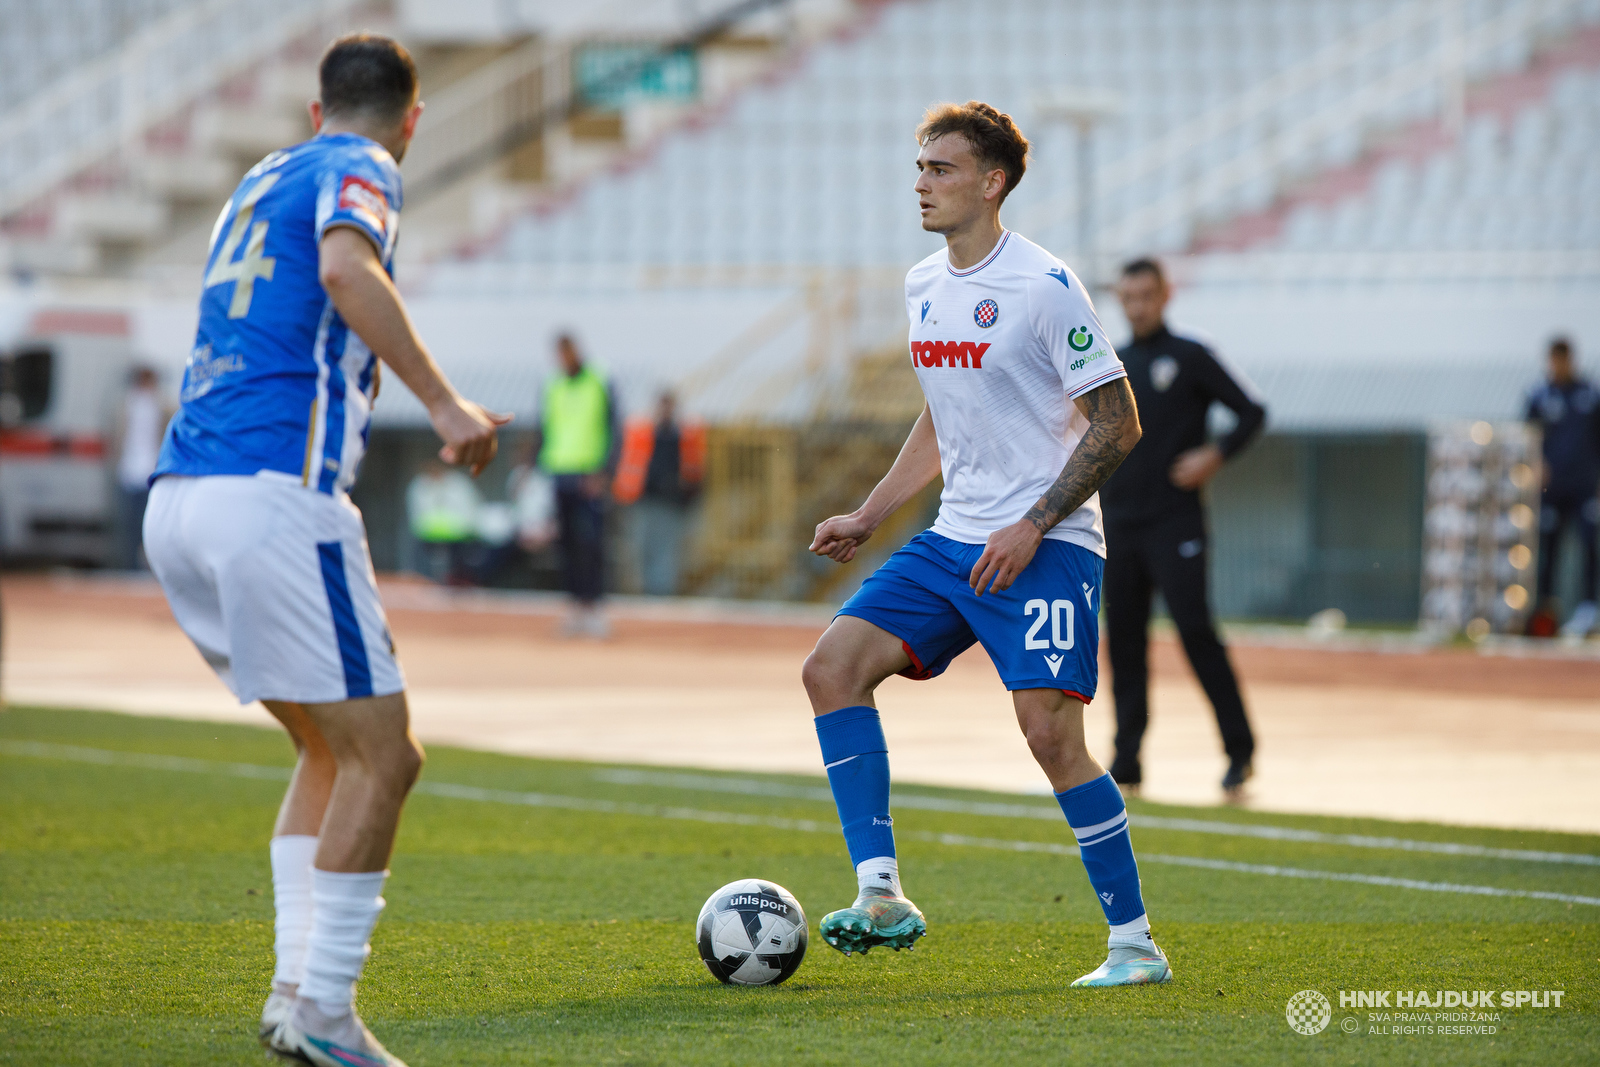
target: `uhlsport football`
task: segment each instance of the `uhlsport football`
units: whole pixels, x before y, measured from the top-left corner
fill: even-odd
[[[743,985],[773,985],[783,982],[800,967],[809,941],[806,917],[794,896],[778,884],[756,879],[743,879],[721,887],[705,902],[697,922],[696,932],[699,954],[712,974],[724,983]]]

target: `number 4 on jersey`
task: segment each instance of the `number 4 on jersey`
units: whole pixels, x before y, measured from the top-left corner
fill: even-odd
[[[269,223],[265,221],[251,225],[255,205],[276,183],[281,175],[269,174],[261,179],[239,203],[232,225],[211,269],[205,279],[206,289],[232,280],[237,283],[227,314],[230,319],[244,318],[251,308],[255,280],[272,281],[276,259],[262,255]],[[249,235],[243,254],[236,262],[233,258],[248,230]]]

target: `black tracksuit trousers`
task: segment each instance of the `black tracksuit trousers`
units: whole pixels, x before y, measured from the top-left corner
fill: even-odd
[[[1159,588],[1176,627],[1191,666],[1214,709],[1225,750],[1231,760],[1248,760],[1254,751],[1254,740],[1228,653],[1215,631],[1207,594],[1206,532],[1203,513],[1196,507],[1138,524],[1106,524],[1107,557],[1103,583],[1112,684],[1117,723],[1116,754],[1111,773],[1118,782],[1129,784],[1140,782],[1139,751],[1148,722],[1148,628],[1154,591]]]

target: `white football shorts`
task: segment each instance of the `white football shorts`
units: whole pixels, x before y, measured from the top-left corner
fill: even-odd
[[[179,625],[242,704],[264,699],[301,703],[328,703],[399,692],[405,687],[379,597],[360,512],[343,494],[331,496],[303,488],[297,480],[268,473],[255,476],[161,477],[151,490],[143,530],[145,552]]]

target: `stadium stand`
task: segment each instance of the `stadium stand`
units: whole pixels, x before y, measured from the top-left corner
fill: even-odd
[[[1036,166],[1009,206],[1014,225],[1064,253],[1076,249],[1073,138],[1039,118],[1046,92],[1088,87],[1114,92],[1122,113],[1102,123],[1096,135],[1099,226],[1110,249],[1182,250],[1201,223],[1268,205],[1288,178],[1354,162],[1371,130],[1401,125],[1438,111],[1450,87],[1440,68],[1447,57],[1464,80],[1521,68],[1540,39],[1579,20],[1600,18],[1598,4],[1472,0],[1455,8],[1423,0],[1403,4],[1318,0],[1289,4],[1244,0],[1092,0],[1071,4],[1024,0],[882,4],[868,23],[798,59],[790,75],[759,87],[654,144],[622,170],[567,190],[540,212],[514,222],[504,240],[457,268],[439,268],[429,286],[440,293],[550,282],[548,273],[496,269],[523,264],[553,267],[577,278],[587,266],[859,267],[911,263],[935,246],[902,208],[908,130],[921,108],[938,99],[978,96],[1016,114],[1036,138]]]
[[[1396,251],[1475,250],[1479,251],[1584,250],[1600,249],[1600,29],[1588,28],[1527,70],[1491,81],[1472,94],[1461,136],[1453,137],[1438,120],[1408,128],[1368,153],[1352,166],[1332,170],[1267,212],[1235,221],[1236,245],[1294,252],[1369,250]],[[1220,235],[1200,247],[1222,247],[1227,239]]]
[[[9,109],[67,71],[112,52],[142,30],[187,5],[191,0],[3,0],[0,4],[0,109]]]

